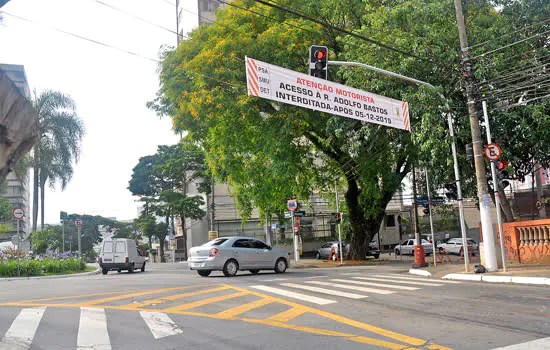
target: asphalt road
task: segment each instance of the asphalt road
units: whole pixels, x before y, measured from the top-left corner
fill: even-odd
[[[490,349],[539,340],[539,349],[550,349],[550,287],[442,281],[407,274],[408,265],[387,265],[318,269],[290,269],[284,274],[266,272],[255,275],[242,271],[235,278],[225,278],[220,272],[204,278],[187,269],[187,264],[156,264],[147,266],[147,272],[134,274],[111,272],[106,276],[98,275],[52,279],[0,281],[0,349],[217,349],[392,349],[419,348]],[[525,344],[510,349],[527,348]]]

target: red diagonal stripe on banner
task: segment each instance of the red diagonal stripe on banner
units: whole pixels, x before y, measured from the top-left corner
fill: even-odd
[[[258,91],[259,89],[259,85],[257,76],[256,79],[250,72],[250,68],[247,68],[247,71],[249,75],[248,79],[250,83],[250,85],[254,86]]]
[[[258,80],[257,69],[256,65],[252,64],[252,60],[249,59],[249,61],[247,61],[247,70],[249,73],[249,74],[253,76],[253,77],[256,81]]]
[[[410,123],[408,109],[408,104],[407,102],[403,102],[402,105],[403,114],[405,127],[406,130],[410,131]]]
[[[248,83],[249,88],[248,91],[249,91],[249,95],[259,96],[258,92],[256,87],[254,87],[250,78],[248,80],[249,85]]]

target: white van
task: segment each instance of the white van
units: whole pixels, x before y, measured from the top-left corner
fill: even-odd
[[[141,269],[142,273],[145,271],[146,259],[136,245],[135,241],[131,239],[119,238],[113,238],[115,239],[104,240],[99,259],[99,264],[104,275],[108,273],[111,270],[116,270],[119,272],[126,269],[130,274],[136,269]]]

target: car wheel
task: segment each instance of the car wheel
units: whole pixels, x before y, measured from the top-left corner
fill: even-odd
[[[232,259],[231,259],[227,261],[226,262],[223,268],[223,272],[226,277],[231,277],[235,276],[238,270],[238,264],[236,260]]]
[[[211,272],[211,270],[197,270],[197,272],[200,276],[205,277],[209,276]]]
[[[283,258],[279,258],[276,262],[274,270],[277,273],[283,273],[286,271],[287,267],[287,263],[285,259]]]
[[[254,270],[250,270],[248,271],[253,274],[257,274],[261,271],[259,269],[255,269]]]
[[[134,271],[134,265],[133,264],[129,267],[128,272],[129,273],[133,273]]]
[[[395,255],[400,255],[400,250],[398,249],[395,250]]]
[[[120,272],[123,270],[119,269],[117,271],[118,273],[122,273]]]
[[[318,251],[316,254],[316,259],[319,259],[317,260],[321,259],[321,255]]]
[[[379,254],[375,254],[374,256],[373,254],[374,259],[378,259],[379,258]]]
[[[144,261],[143,264],[141,268],[141,272],[145,272],[145,267],[146,263]]]
[[[104,268],[102,270],[102,274],[105,275],[108,273],[108,269]]]

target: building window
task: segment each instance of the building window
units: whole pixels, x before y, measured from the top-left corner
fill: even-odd
[[[395,216],[393,215],[387,215],[386,218],[386,227],[395,227]]]

